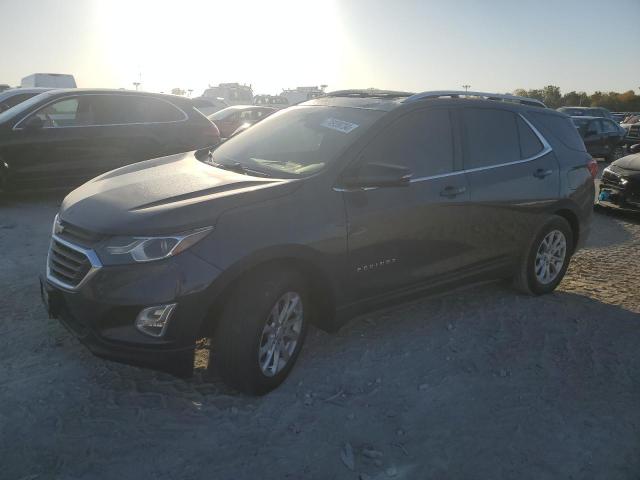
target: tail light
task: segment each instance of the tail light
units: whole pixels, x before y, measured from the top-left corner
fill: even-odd
[[[592,158],[587,162],[587,167],[593,179],[595,180],[597,176],[598,172],[598,165],[596,160]]]

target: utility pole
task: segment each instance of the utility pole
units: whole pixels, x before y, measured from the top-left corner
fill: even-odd
[[[139,72],[139,76],[138,81],[134,81],[133,84],[135,87],[136,91],[138,91],[139,87],[141,84],[141,72]]]
[[[469,90],[468,89],[472,86],[471,85],[465,84],[461,86],[465,89],[465,92]]]

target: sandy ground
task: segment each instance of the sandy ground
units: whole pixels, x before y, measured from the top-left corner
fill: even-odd
[[[57,208],[56,199],[22,200],[0,206],[0,479],[75,479],[84,478],[134,479],[364,479],[387,478],[420,479],[640,479],[640,217],[597,213],[588,247],[575,256],[568,275],[555,294],[536,299],[520,295],[501,283],[476,287],[454,296],[425,299],[356,319],[334,336],[312,330],[297,366],[285,385],[264,398],[246,398],[226,388],[220,381],[182,380],[164,374],[96,359],[55,321],[48,320],[39,299],[36,277],[44,261],[51,221]]]

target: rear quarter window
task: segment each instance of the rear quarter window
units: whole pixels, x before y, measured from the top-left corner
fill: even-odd
[[[567,147],[573,150],[585,152],[586,150],[584,143],[574,124],[570,118],[556,115],[532,111],[527,113],[544,135],[550,135]]]
[[[518,129],[520,140],[521,158],[526,159],[530,158],[541,152],[544,147],[536,134],[531,129],[522,118],[518,116],[517,119]]]

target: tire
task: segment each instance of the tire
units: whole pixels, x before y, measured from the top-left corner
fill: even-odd
[[[303,345],[311,315],[308,289],[304,277],[293,269],[265,268],[240,281],[231,294],[223,309],[219,324],[214,335],[214,355],[219,373],[226,383],[242,392],[253,395],[262,395],[274,389],[284,381],[293,367]],[[282,343],[282,349],[277,348],[266,330],[267,323],[276,321],[275,312],[284,310],[285,305],[294,305],[288,318],[292,324],[272,327],[273,338],[279,338]],[[290,342],[297,329],[297,340],[294,345]],[[275,350],[283,352],[277,361]],[[298,316],[301,320],[301,325],[296,324]],[[259,348],[268,353],[259,354]],[[283,362],[285,354],[290,357]],[[272,351],[271,362],[267,361]],[[272,350],[269,345],[275,345]],[[262,367],[261,362],[267,367]]]
[[[514,285],[520,292],[530,295],[541,295],[551,293],[563,279],[573,253],[574,237],[573,232],[567,220],[555,214],[539,229],[522,258],[514,279]],[[562,237],[564,237],[564,253],[561,266],[558,262],[558,257],[553,255],[549,256],[549,262],[545,260],[543,241],[549,239],[551,247],[555,245],[559,247],[562,243]],[[545,276],[544,267],[545,263],[549,263],[549,278],[540,278]],[[537,257],[540,251],[543,258]],[[537,265],[540,276],[536,273]]]

